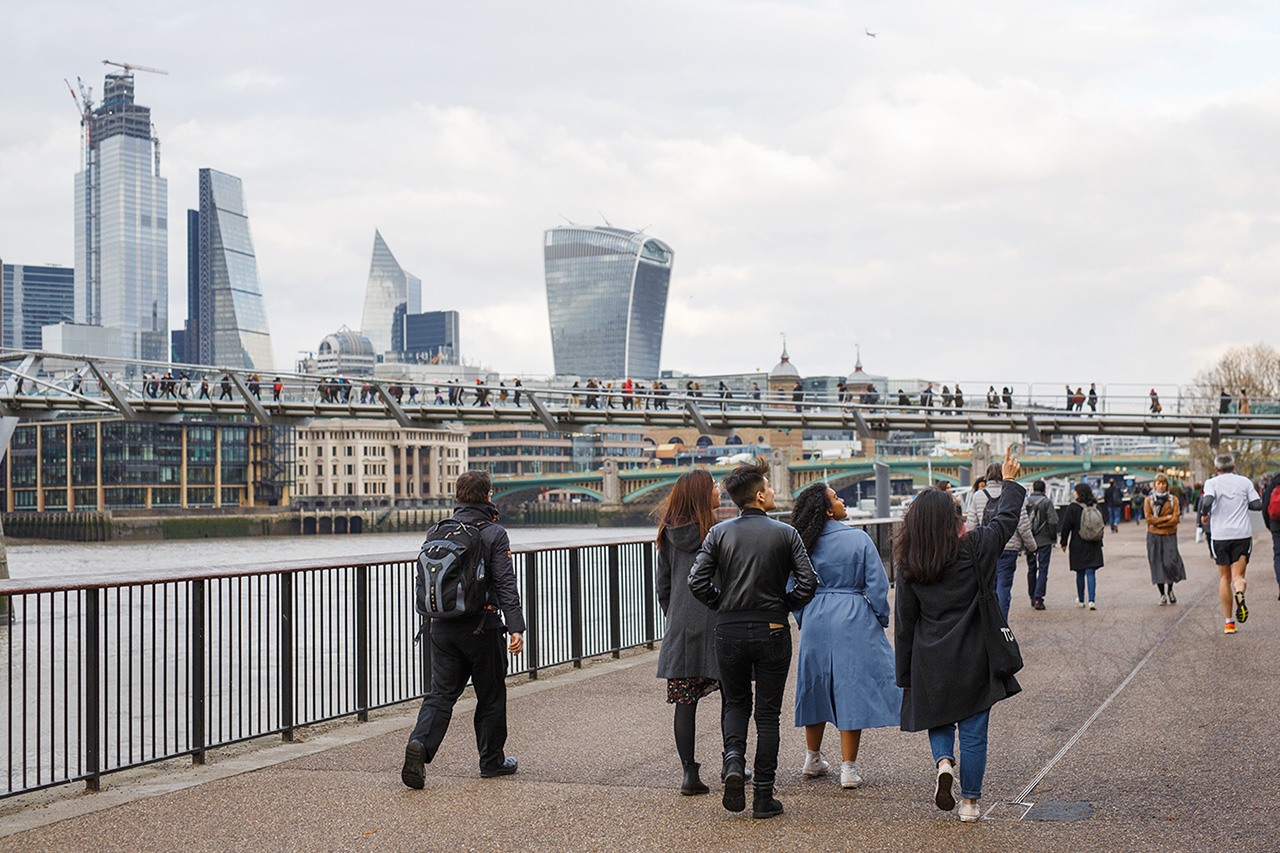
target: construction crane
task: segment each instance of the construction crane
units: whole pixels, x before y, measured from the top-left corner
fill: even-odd
[[[168,72],[160,69],[144,66],[129,63],[125,63],[108,60],[103,60],[101,64],[115,66],[124,69],[125,73],[131,74],[135,71],[142,71],[164,75],[168,75]]]
[[[92,87],[86,87],[80,77],[77,77],[77,84],[79,91],[64,77],[64,81],[81,117],[82,136],[81,161],[85,160],[85,153],[91,142],[90,135],[92,131],[92,116],[94,104],[92,97]]]

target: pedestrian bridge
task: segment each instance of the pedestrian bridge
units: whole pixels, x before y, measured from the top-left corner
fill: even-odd
[[[937,457],[911,456],[795,462],[783,465],[775,458],[770,474],[773,486],[779,494],[794,497],[813,482],[824,481],[836,488],[873,476],[877,462],[889,465],[892,476],[910,476],[918,483],[925,484],[935,480],[944,480],[956,485],[967,484],[967,477],[975,460],[969,457]],[[529,492],[555,490],[581,494],[606,504],[630,504],[662,496],[688,468],[676,466],[623,469],[607,464],[600,471],[498,478],[494,480],[495,499],[507,498]],[[1157,473],[1184,466],[1187,459],[1170,454],[1162,456],[1070,456],[1028,457],[1021,459],[1024,480],[1044,479],[1121,471],[1146,479],[1154,478]],[[707,466],[718,477],[731,471],[734,465]]]

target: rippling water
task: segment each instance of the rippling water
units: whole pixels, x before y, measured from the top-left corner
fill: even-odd
[[[60,543],[13,545],[8,548],[9,571],[12,578],[79,575],[119,571],[241,565],[286,560],[338,560],[355,556],[417,551],[422,542],[423,533],[389,533],[385,534],[254,537],[154,542]],[[652,527],[625,527],[611,528],[558,526],[545,528],[513,528],[508,532],[515,547],[565,541],[602,542],[656,533]]]

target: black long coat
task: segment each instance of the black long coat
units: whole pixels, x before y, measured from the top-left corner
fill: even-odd
[[[1095,542],[1082,539],[1079,534],[1083,506],[1078,502],[1072,501],[1065,509],[1061,517],[1060,544],[1068,547],[1069,566],[1072,571],[1078,572],[1088,568],[1096,569],[1103,567],[1103,544],[1101,539]],[[1103,535],[1105,539],[1106,527],[1104,523]]]
[[[979,584],[994,592],[996,559],[1016,528],[1026,492],[1020,484],[1006,479],[992,522],[962,536],[958,558],[945,569],[941,580],[930,585],[899,580],[895,597],[895,644],[897,684],[904,689],[901,713],[901,730],[918,731],[963,720],[1022,690],[1015,677],[1000,678],[991,671],[978,599]]]

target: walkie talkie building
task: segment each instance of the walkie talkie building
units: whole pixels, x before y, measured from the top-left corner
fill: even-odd
[[[664,321],[674,253],[669,245],[641,233],[610,227],[573,227],[556,227],[545,231],[544,252],[546,287],[556,374],[590,377],[652,379],[658,376]]]

